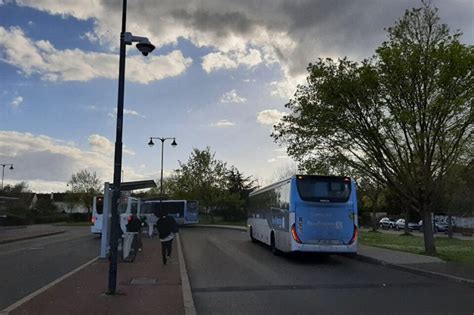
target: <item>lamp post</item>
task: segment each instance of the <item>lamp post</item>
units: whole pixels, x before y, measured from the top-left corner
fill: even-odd
[[[1,188],[3,191],[4,185],[4,174],[5,168],[6,166],[10,166],[9,168],[10,170],[14,170],[13,164],[9,163],[10,164],[0,164],[2,167],[2,175]]]
[[[148,144],[150,147],[154,146],[154,144],[153,139],[160,140],[162,144],[161,157],[161,167],[160,186],[160,200],[162,199],[163,195],[163,166],[164,148],[164,142],[167,140],[171,140],[172,138],[173,142],[171,144],[172,147],[176,147],[177,145],[176,141],[174,137],[173,138],[169,137],[165,138],[159,137],[150,137],[150,140]]]
[[[119,67],[118,90],[117,112],[116,135],[114,159],[113,191],[112,195],[111,212],[112,215],[111,220],[110,260],[108,282],[108,294],[113,295],[116,293],[118,240],[119,236],[120,225],[118,213],[118,204],[120,197],[121,174],[122,162],[122,145],[123,123],[123,113],[125,73],[126,45],[130,45],[134,42],[138,42],[136,46],[145,57],[155,48],[146,37],[133,36],[130,32],[126,32],[126,24],[127,0],[123,0],[122,19],[122,25],[120,37],[120,50]]]

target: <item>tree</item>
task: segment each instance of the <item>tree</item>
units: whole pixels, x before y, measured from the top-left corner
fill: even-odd
[[[209,146],[205,150],[193,149],[187,163],[179,162],[180,168],[176,170],[175,195],[187,199],[199,200],[202,206],[211,212],[216,206],[221,198],[222,188],[225,184],[226,163],[216,159],[215,154],[211,152]]]
[[[442,181],[468,147],[472,148],[474,115],[473,104],[473,71],[474,61],[473,46],[464,45],[459,40],[461,33],[451,34],[447,26],[440,23],[437,11],[424,1],[422,7],[406,11],[403,17],[392,27],[388,29],[388,39],[376,51],[376,55],[360,63],[351,61],[346,58],[337,61],[320,59],[314,64],[309,64],[307,84],[298,87],[294,97],[286,106],[291,112],[276,127],[272,135],[276,141],[287,144],[289,154],[303,166],[342,162],[382,185],[386,186],[410,207],[422,215],[424,222],[431,222],[434,196],[439,192]],[[424,235],[425,250],[427,254],[435,254],[436,250],[431,226],[425,224]]]
[[[235,166],[227,167],[226,163],[215,158],[215,155],[208,146],[205,150],[193,149],[187,163],[179,162],[179,168],[170,176],[165,180],[165,187],[168,194],[173,198],[199,201],[200,205],[205,208],[210,215],[213,222],[215,214],[222,216],[224,220],[239,220],[245,217],[245,210],[244,205],[249,193],[254,189],[253,184],[254,182],[250,176],[246,177]]]
[[[22,181],[22,182],[16,184],[12,186],[13,185],[5,185],[2,191],[4,193],[13,194],[17,194],[31,192],[31,190],[30,190],[27,182]]]
[[[299,173],[299,169],[295,163],[291,163],[283,166],[279,168],[274,171],[273,178],[272,182],[277,182],[288,178]]]
[[[76,204],[82,204],[87,210],[90,215],[92,209],[93,197],[102,193],[102,180],[97,176],[96,172],[92,173],[85,169],[72,175],[71,179],[68,183],[70,189],[67,193],[66,199],[71,203]]]
[[[239,195],[241,199],[247,199],[249,195],[255,188],[254,184],[255,182],[251,176],[245,177],[243,173],[238,170],[235,166],[231,166],[227,171],[225,176],[226,182],[226,188],[230,193],[234,193]]]

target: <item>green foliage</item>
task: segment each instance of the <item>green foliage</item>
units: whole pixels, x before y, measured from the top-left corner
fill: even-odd
[[[215,155],[208,146],[205,150],[193,149],[187,163],[180,162],[180,166],[173,175],[167,178],[164,183],[164,189],[166,196],[175,199],[197,200],[200,206],[213,215],[215,214],[220,216],[226,221],[232,221],[241,220],[246,217],[245,207],[245,201],[249,194],[253,189],[253,181],[250,177],[246,177],[234,166],[228,167],[226,163],[215,158]],[[154,194],[157,192],[152,190],[149,194]]]
[[[18,195],[16,194],[31,192],[27,183],[27,182],[22,181],[22,182],[16,184],[12,186],[13,185],[5,185],[1,191],[2,193],[10,195]]]
[[[70,190],[66,192],[66,201],[71,204],[81,204],[88,209],[89,214],[91,212],[93,200],[93,197],[102,193],[102,182],[95,172],[93,174],[87,170],[82,170],[77,173],[72,175],[71,179],[68,183]]]
[[[58,208],[57,207],[50,198],[46,198],[48,199],[41,199],[36,202],[36,210],[40,213],[44,214],[57,212]]]
[[[445,176],[466,152],[472,152],[474,115],[473,103],[474,95],[473,81],[474,53],[473,46],[464,45],[459,41],[460,33],[451,34],[447,26],[438,22],[437,10],[424,3],[422,8],[409,10],[393,27],[388,29],[388,39],[376,51],[376,55],[360,63],[351,61],[346,58],[341,60],[321,59],[308,66],[307,84],[299,86],[294,98],[285,106],[291,111],[275,129],[273,136],[275,141],[288,144],[288,154],[300,162],[300,166],[310,170],[325,170],[335,174],[339,170],[362,174],[375,183],[388,187],[405,205],[429,217],[433,207],[434,196],[439,193]],[[427,251],[435,253],[434,240],[426,228]]]
[[[361,230],[359,239],[362,244],[372,246],[380,247],[395,250],[409,252],[417,254],[425,254],[424,246],[422,237],[414,235],[403,235],[383,233],[374,233],[362,231]],[[436,240],[438,251],[437,256],[444,260],[469,264],[474,264],[474,241],[455,239],[451,239],[444,237],[437,237]]]

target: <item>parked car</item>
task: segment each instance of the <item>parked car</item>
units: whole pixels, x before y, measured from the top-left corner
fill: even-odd
[[[405,219],[399,219],[395,222],[396,226],[396,229],[399,230],[403,230],[405,227]],[[408,229],[411,230],[419,230],[419,224],[411,222],[408,222]]]
[[[448,224],[443,222],[435,222],[434,224],[434,228],[433,232],[435,233],[440,232],[447,232],[448,230]],[[419,222],[419,231],[422,232],[423,232],[423,222],[421,219]]]
[[[388,229],[395,228],[396,225],[394,221],[391,220],[387,217],[383,217],[379,222],[379,227],[382,228],[386,228]]]

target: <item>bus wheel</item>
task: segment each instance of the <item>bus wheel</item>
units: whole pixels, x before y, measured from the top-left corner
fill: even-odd
[[[251,241],[254,243],[256,243],[256,240],[253,236],[253,230],[251,226],[249,229],[249,233]]]
[[[280,251],[276,248],[275,239],[273,232],[271,234],[271,250],[273,255],[278,256],[280,255]]]

